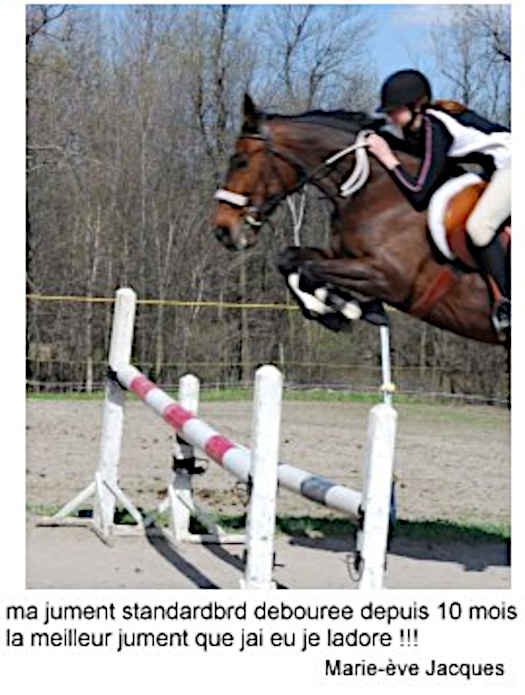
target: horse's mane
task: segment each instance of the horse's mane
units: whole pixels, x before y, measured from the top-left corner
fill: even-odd
[[[363,111],[348,111],[342,110],[326,111],[318,109],[294,115],[270,114],[263,114],[266,120],[278,119],[323,126],[354,133],[366,128],[370,128],[375,129],[384,123],[384,119],[375,117]]]

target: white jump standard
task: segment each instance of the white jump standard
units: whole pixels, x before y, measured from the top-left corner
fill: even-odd
[[[252,485],[247,526],[247,560],[245,577],[241,584],[241,588],[270,588],[274,586],[271,577],[273,566],[273,544],[275,525],[275,501],[277,485],[277,472],[282,376],[275,367],[268,365],[259,368],[256,373],[252,435],[253,448],[251,452],[221,435],[194,414],[177,403],[131,364],[117,370],[114,376],[123,387],[133,392],[159,415],[190,444],[203,450],[209,458],[223,467],[238,479]]]
[[[89,524],[107,542],[113,534],[130,533],[130,527],[117,525],[114,520],[116,501],[128,510],[136,523],[135,532],[144,533],[150,521],[144,518],[118,486],[118,472],[123,426],[125,390],[132,391],[178,433],[174,461],[175,476],[169,487],[168,499],[158,509],[170,511],[171,541],[226,542],[245,540],[224,533],[195,503],[192,496],[192,476],[195,472],[195,447],[241,481],[251,485],[246,534],[247,559],[242,588],[272,588],[273,548],[277,480],[280,486],[347,515],[358,523],[356,555],[360,589],[377,589],[382,587],[388,536],[397,414],[391,403],[390,365],[388,361],[388,329],[382,333],[383,377],[384,403],[374,406],[370,412],[363,475],[363,494],[278,460],[278,449],[282,392],[282,375],[274,366],[266,365],[257,370],[253,406],[251,451],[225,437],[197,417],[198,399],[198,380],[189,374],[180,380],[179,404],[130,363],[136,296],[133,290],[125,288],[117,290],[110,350],[108,380],[104,405],[100,457],[94,481],[54,516],[40,521],[42,525]],[[93,493],[95,497],[93,519],[81,521],[69,517]],[[189,516],[196,516],[208,528],[209,534],[189,534]]]

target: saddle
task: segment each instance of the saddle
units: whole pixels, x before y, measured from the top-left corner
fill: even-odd
[[[448,181],[435,192],[431,200],[428,210],[428,226],[433,242],[442,255],[451,262],[459,262],[471,270],[479,270],[478,265],[470,250],[470,241],[466,229],[467,220],[488,184],[479,175],[472,173],[467,173]],[[506,250],[510,240],[510,222],[503,225],[499,235],[500,241]]]

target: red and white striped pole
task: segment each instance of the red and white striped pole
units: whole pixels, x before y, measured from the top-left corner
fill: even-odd
[[[278,458],[282,391],[282,375],[274,366],[266,365],[257,370],[256,375],[252,429],[252,451],[248,450],[223,436],[173,399],[132,365],[125,365],[116,371],[115,377],[123,387],[133,392],[178,432],[185,442],[204,451],[209,457],[242,481],[252,483],[247,528],[247,563],[245,577],[240,586],[247,589],[269,589],[275,586],[271,579],[273,566],[273,544],[275,525]]]

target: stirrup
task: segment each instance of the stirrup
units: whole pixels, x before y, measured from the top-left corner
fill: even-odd
[[[501,340],[505,340],[510,329],[511,325],[511,301],[505,297],[501,297],[494,305],[491,316],[492,323],[497,333]]]

